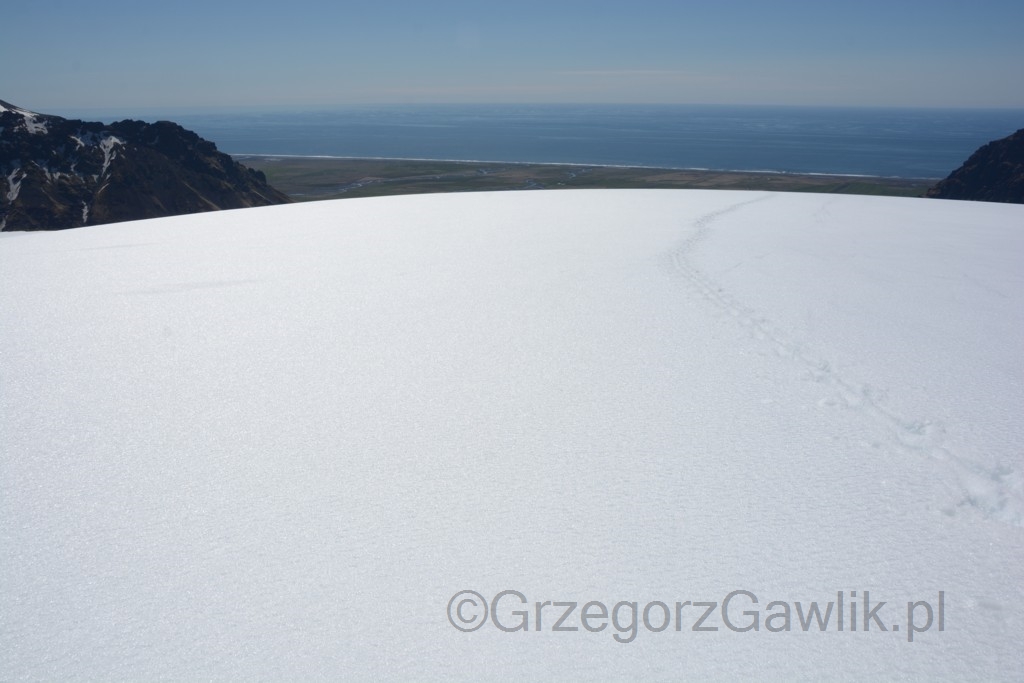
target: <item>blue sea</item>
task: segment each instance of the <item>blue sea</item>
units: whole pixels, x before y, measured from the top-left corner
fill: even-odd
[[[944,178],[982,144],[1008,135],[1024,126],[1024,110],[898,109],[683,105],[622,106],[618,105],[397,105],[348,107],[331,110],[180,112],[165,116],[215,142],[220,150],[232,154],[250,154],[559,163],[924,178]]]

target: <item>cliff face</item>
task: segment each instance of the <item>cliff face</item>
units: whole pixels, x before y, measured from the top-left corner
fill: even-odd
[[[286,203],[292,200],[266,183],[263,173],[245,167],[217,150],[214,144],[167,120],[154,123],[126,120],[108,125],[34,113],[0,101],[0,230],[50,230],[205,211]]]
[[[1024,203],[1024,128],[1007,137],[988,143],[975,152],[963,165],[926,192],[927,197],[1011,203]]]

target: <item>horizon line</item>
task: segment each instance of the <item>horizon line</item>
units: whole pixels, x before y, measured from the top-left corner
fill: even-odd
[[[42,114],[49,110],[100,111],[132,110],[139,111],[238,111],[243,110],[256,111],[290,110],[323,111],[364,108],[461,107],[505,107],[510,108],[533,107],[620,107],[625,108],[638,107],[770,108],[781,109],[889,110],[976,111],[1024,111],[1024,105],[995,106],[991,105],[974,106],[970,105],[896,105],[874,104],[805,104],[696,102],[690,103],[668,102],[523,102],[499,102],[475,101],[471,102],[394,102],[241,104],[201,104],[75,105],[43,106],[39,109],[17,105],[12,106]]]

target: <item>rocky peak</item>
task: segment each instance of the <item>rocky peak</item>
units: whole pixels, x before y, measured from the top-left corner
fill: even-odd
[[[172,122],[118,121],[109,125],[35,113],[0,100],[0,230],[47,230],[204,211],[269,205],[290,202],[288,197],[267,184],[264,174],[242,165],[217,150],[216,145]]]
[[[1024,128],[1005,138],[988,143],[976,151],[963,165],[927,191],[926,196],[936,198],[1015,203],[1024,203]]]

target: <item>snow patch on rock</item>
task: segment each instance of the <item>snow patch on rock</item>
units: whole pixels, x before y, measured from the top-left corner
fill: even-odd
[[[112,160],[117,157],[117,148],[123,145],[123,141],[113,135],[107,134],[99,141],[99,146],[104,156],[104,160],[100,174],[101,178],[107,171]]]
[[[24,176],[24,172],[20,167],[16,167],[7,175],[7,181],[9,188],[6,197],[9,202],[13,202],[17,199]]]

